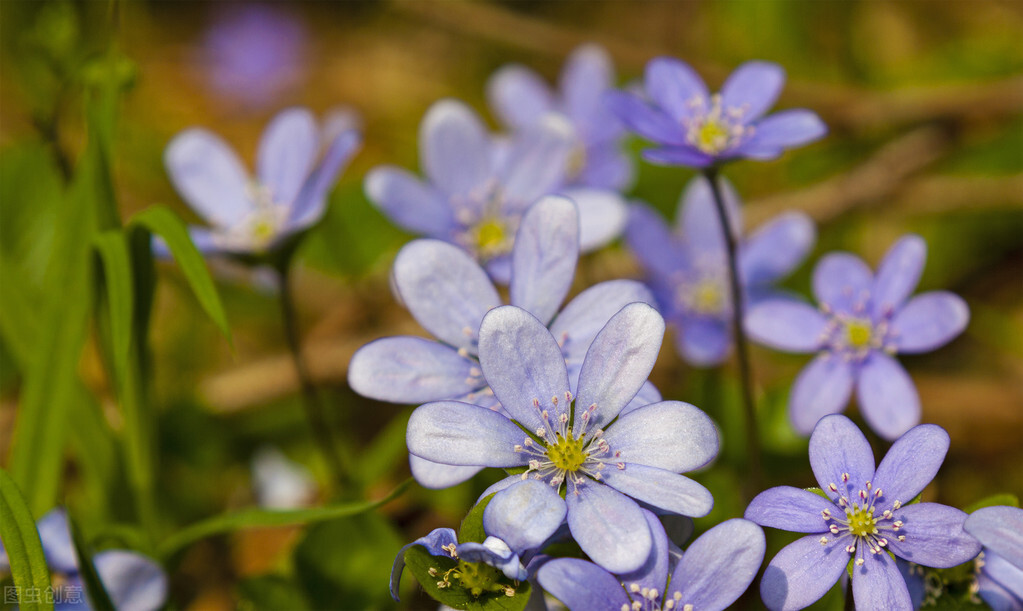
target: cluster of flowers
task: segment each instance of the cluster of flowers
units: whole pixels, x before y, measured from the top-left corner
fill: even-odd
[[[850,570],[857,609],[908,609],[921,602],[911,564],[950,568],[984,554],[979,593],[995,608],[1018,608],[1023,597],[1023,511],[1003,506],[967,514],[945,505],[912,502],[935,475],[949,446],[949,436],[936,425],[920,425],[920,404],[913,382],[893,355],[928,351],[947,343],[965,329],[969,311],[960,297],[941,291],[912,297],[924,264],[926,245],[918,236],[905,236],[892,247],[875,273],[852,253],[823,256],[812,274],[817,308],[770,286],[800,265],[816,242],[814,224],[802,213],[786,213],[742,239],[739,196],[716,172],[724,163],[743,158],[768,159],[823,136],[826,128],[811,110],[790,110],[767,115],[784,85],[784,72],[773,63],[744,63],[713,96],[690,66],[669,57],[652,60],[636,92],[616,92],[612,64],[602,49],[587,45],[571,55],[556,92],[525,67],[504,67],[488,82],[488,98],[509,133],[493,135],[470,108],[454,99],[437,102],[425,115],[418,134],[423,179],[397,166],[376,168],[365,179],[366,194],[396,225],[422,236],[399,251],[392,272],[394,293],[422,327],[436,338],[386,337],[362,347],[351,360],[348,383],[364,397],[418,406],[407,425],[411,472],[425,488],[445,488],[465,481],[488,466],[508,473],[481,495],[483,541],[459,541],[451,529],[438,529],[400,551],[390,581],[395,598],[408,551],[419,547],[438,560],[429,573],[437,589],[463,589],[472,598],[515,596],[531,583],[537,608],[546,605],[540,589],[572,609],[724,609],[738,599],[755,579],[765,556],[764,526],[808,533],[770,560],[759,587],[770,609],[799,609],[816,601]],[[678,352],[694,366],[715,366],[730,355],[735,285],[746,313],[743,327],[756,341],[781,350],[818,354],[794,382],[788,410],[794,430],[810,437],[810,461],[820,492],[778,486],[756,496],[742,518],[725,521],[700,536],[683,552],[665,527],[671,516],[703,517],[713,509],[712,493],[684,474],[711,464],[720,450],[718,427],[701,409],[681,401],[664,400],[649,380],[668,322],[674,326]],[[194,242],[205,253],[257,257],[282,247],[320,219],[328,190],[359,144],[359,133],[347,115],[330,117],[321,127],[307,110],[290,109],[275,117],[260,142],[257,177],[251,178],[226,144],[206,130],[192,129],[176,137],[165,153],[168,171],[179,192],[209,224],[191,229]],[[675,230],[643,203],[625,201],[634,168],[620,146],[629,129],[657,145],[642,154],[650,162],[706,169],[681,196]],[[572,286],[579,255],[622,236],[647,273],[647,284],[621,278],[588,287],[562,307]],[[862,415],[874,432],[894,443],[877,468],[867,439],[842,412],[855,386]],[[738,243],[736,283],[729,278],[728,233]],[[564,542],[577,546],[588,560],[550,551]]]

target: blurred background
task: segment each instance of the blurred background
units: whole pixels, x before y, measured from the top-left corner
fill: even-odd
[[[0,253],[30,275],[47,262],[53,219],[68,212],[53,203],[84,143],[81,83],[89,80],[95,58],[115,39],[125,88],[111,160],[122,218],[156,203],[167,204],[190,222],[199,221],[173,190],[162,163],[163,149],[174,134],[193,125],[217,131],[251,165],[262,128],[280,108],[306,104],[319,114],[346,105],[362,115],[365,144],[332,193],[329,212],[298,252],[297,301],[307,357],[357,474],[351,498],[379,498],[408,476],[404,429],[411,408],[361,399],[344,382],[353,350],[380,336],[424,333],[389,293],[388,270],[394,255],[409,237],[391,226],[363,195],[362,176],[384,162],[418,171],[417,130],[422,114],[440,97],[458,97],[489,117],[483,90],[489,74],[506,63],[521,62],[554,81],[567,54],[581,43],[597,42],[612,54],[621,86],[635,80],[651,57],[669,54],[691,63],[715,90],[733,67],[751,58],[779,62],[790,76],[777,108],[810,107],[831,127],[829,137],[768,163],[739,162],[724,170],[744,198],[748,229],[786,209],[802,209],[817,221],[820,235],[813,256],[785,285],[807,295],[813,261],[836,248],[857,253],[874,266],[900,234],[919,232],[931,249],[919,290],[948,289],[966,298],[973,316],[965,334],[932,354],[902,358],[922,395],[923,420],[945,426],[953,440],[948,460],[924,498],[963,507],[1000,491],[1023,496],[1023,81],[1023,3],[1011,0],[892,1],[542,1],[197,2],[70,2],[5,0],[0,6]],[[211,262],[234,336],[233,350],[201,310],[174,263],[161,264],[151,334],[158,437],[160,525],[168,533],[195,520],[257,503],[252,459],[279,451],[313,475],[302,493],[312,505],[325,499],[326,469],[308,435],[271,285],[261,276],[223,262]],[[500,474],[485,472],[469,483],[441,492],[416,487],[373,514],[306,527],[258,530],[204,539],[169,559],[172,609],[394,608],[385,587],[391,563],[400,546],[441,526],[455,527],[479,493]],[[742,512],[744,451],[735,370],[693,370],[666,340],[652,378],[666,398],[690,401],[707,411],[722,427],[725,445],[717,464],[693,476],[715,493],[715,511],[695,522],[698,532]],[[788,387],[807,359],[755,348],[753,358],[769,483],[813,486],[804,441],[790,430],[785,412]],[[88,525],[125,520],[125,499],[84,486],[88,458],[75,451],[74,430],[68,451],[61,494]],[[638,164],[633,197],[644,199],[671,218],[691,170]],[[21,386],[21,367],[7,343],[0,340],[0,464],[6,467]],[[582,259],[573,294],[596,282],[640,273],[629,253],[618,244]],[[111,385],[90,341],[78,369],[115,431],[120,417]],[[402,606],[432,609],[406,574]],[[773,550],[792,539],[787,533],[771,534]],[[10,295],[0,276],[0,309]],[[75,293],[41,297],[75,301]],[[871,438],[879,457],[887,446]]]

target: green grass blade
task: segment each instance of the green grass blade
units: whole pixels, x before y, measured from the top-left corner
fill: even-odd
[[[45,593],[50,591],[50,578],[36,524],[20,490],[11,477],[4,470],[0,469],[0,538],[3,542],[10,563],[14,584],[20,593],[32,592],[32,596],[20,596],[20,608],[26,611],[41,611],[53,609],[52,599],[47,603]]]

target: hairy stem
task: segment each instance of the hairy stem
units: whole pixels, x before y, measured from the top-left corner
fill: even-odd
[[[729,273],[730,291],[732,310],[732,328],[742,391],[743,406],[746,419],[745,424],[749,473],[747,496],[750,498],[761,490],[761,453],[753,391],[752,373],[749,358],[747,338],[743,327],[744,309],[743,292],[739,278],[737,256],[737,245],[731,222],[728,216],[720,186],[718,170],[714,166],[703,172],[710,183],[715,205],[724,235]]]

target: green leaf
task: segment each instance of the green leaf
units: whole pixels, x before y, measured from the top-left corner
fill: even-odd
[[[43,593],[50,590],[50,578],[36,524],[20,490],[11,477],[4,470],[0,468],[0,539],[3,543],[8,557],[15,587],[23,592],[29,589],[40,596],[32,596],[33,603],[21,597],[20,607],[27,611],[53,610],[52,600],[48,604]]]
[[[306,611],[310,608],[301,590],[294,582],[280,575],[265,575],[244,580],[238,585],[239,593],[238,608],[242,611],[277,611],[283,609],[291,611]]]
[[[185,225],[172,211],[163,206],[152,206],[134,215],[129,222],[129,226],[140,227],[161,237],[174,257],[201,306],[227,339],[231,342],[231,332],[220,298],[203,258],[191,240]]]
[[[326,521],[352,516],[372,510],[389,502],[404,493],[413,480],[409,478],[397,486],[387,495],[380,500],[341,504],[315,508],[285,511],[260,509],[249,509],[208,519],[189,526],[168,537],[158,547],[158,556],[166,557],[194,542],[209,536],[246,529],[300,525]]]
[[[109,230],[101,233],[94,241],[94,247],[100,261],[99,276],[106,289],[106,304],[109,309],[109,318],[115,378],[122,383],[131,374],[129,361],[132,345],[134,309],[134,290],[132,278],[132,265],[123,232],[116,230]]]
[[[463,520],[458,531],[458,541],[462,543],[469,542],[475,542],[482,543],[487,537],[483,525],[483,516],[484,512],[496,493],[492,493],[483,499],[472,508]]]
[[[529,601],[531,589],[529,582],[522,582],[515,584],[508,580],[508,585],[515,587],[515,594],[510,597],[503,593],[485,593],[477,597],[461,585],[457,579],[452,578],[447,586],[441,588],[437,586],[446,572],[458,566],[458,560],[445,556],[431,556],[424,546],[416,545],[406,550],[404,558],[407,567],[427,593],[436,600],[452,608],[473,611],[522,611]]]
[[[69,514],[68,519],[68,526],[70,530],[78,562],[78,569],[84,585],[85,592],[94,610],[99,611],[115,611],[115,607],[109,596],[95,567],[91,550],[83,538],[75,520]]]
[[[815,487],[812,487],[804,489],[826,499],[831,500],[827,495],[821,488]]]
[[[1010,493],[1000,493],[989,496],[966,507],[963,511],[969,514],[974,512],[982,508],[994,506],[1003,506],[1020,507],[1018,497]]]

